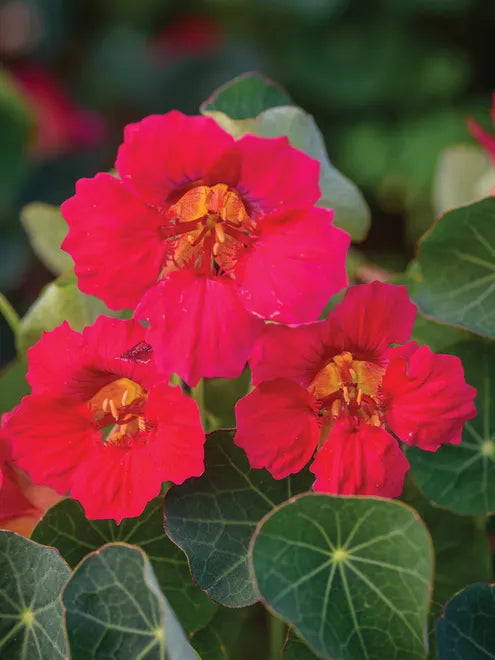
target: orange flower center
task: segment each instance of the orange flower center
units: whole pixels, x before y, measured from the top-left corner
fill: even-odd
[[[255,228],[238,193],[224,184],[217,184],[213,186],[198,185],[188,190],[167,212],[168,225],[162,229],[163,236],[170,242],[171,247],[162,276],[174,270],[189,265],[207,274],[220,269],[226,272],[233,267],[239,256],[239,251],[250,245],[252,241],[251,233]]]
[[[343,352],[336,356],[322,369],[318,372],[308,387],[308,391],[314,395],[320,404],[320,414],[323,418],[323,423],[320,444],[324,442],[333,423],[339,419],[346,417],[350,417],[368,424],[379,426],[383,423],[377,395],[385,369],[373,363],[360,360],[354,360],[351,352]]]
[[[127,378],[119,378],[100,389],[88,402],[88,406],[99,429],[108,430],[108,434],[104,438],[104,444],[121,445],[126,444],[131,437],[150,428],[150,422],[144,418],[143,413],[147,398],[147,393],[139,384]]]

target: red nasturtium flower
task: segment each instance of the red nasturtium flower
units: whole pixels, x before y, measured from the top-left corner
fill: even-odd
[[[147,339],[153,346],[158,368],[166,373],[177,373],[192,386],[202,377],[235,377],[240,373],[267,318],[286,323],[308,322],[317,319],[330,295],[346,285],[344,262],[349,240],[348,235],[332,225],[332,212],[313,206],[319,197],[318,162],[290,146],[286,138],[268,139],[247,135],[236,141],[208,117],[189,117],[176,111],[154,116],[127,126],[115,165],[121,179],[103,173],[78,182],[75,195],[62,205],[62,212],[70,227],[63,246],[74,258],[80,289],[101,298],[113,309],[137,306],[136,317],[150,322]]]
[[[196,403],[156,371],[150,347],[144,343],[144,329],[138,322],[100,317],[94,324],[79,333],[72,330],[66,322],[42,338],[28,353],[29,364],[28,379],[33,391],[5,418],[4,429],[11,439],[17,465],[27,471],[34,482],[47,485],[80,501],[89,519],[112,518],[119,522],[122,518],[138,516],[149,501],[159,493],[162,482],[169,481],[179,484],[189,477],[202,475],[204,468],[204,435]]]
[[[255,390],[239,401],[236,407],[237,427],[235,443],[245,450],[252,467],[268,469],[276,479],[300,471],[317,450],[311,470],[316,476],[313,490],[338,494],[378,495],[392,497],[400,495],[409,465],[400,448],[398,440],[432,452],[443,443],[460,443],[463,423],[476,415],[473,400],[477,390],[465,383],[461,361],[455,356],[433,354],[428,347],[409,342],[398,347],[410,338],[416,310],[408,298],[405,287],[375,282],[350,288],[344,299],[329,315],[327,320],[293,328],[269,325],[257,345],[251,363]]]
[[[0,429],[0,529],[13,531],[28,536],[42,516],[45,510],[61,499],[53,490],[43,486],[34,485],[25,473],[14,466],[13,461],[10,439],[4,431]]]

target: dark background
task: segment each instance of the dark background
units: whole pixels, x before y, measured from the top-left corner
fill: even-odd
[[[495,2],[488,0],[206,0],[197,3],[159,0],[6,0],[0,3],[0,55],[3,65],[25,96],[32,115],[31,140],[21,155],[0,153],[0,289],[22,314],[52,276],[35,257],[19,222],[19,210],[29,201],[38,200],[58,204],[72,194],[76,178],[111,168],[124,124],[147,115],[178,108],[187,113],[196,113],[201,102],[221,84],[244,71],[259,71],[283,84],[295,102],[314,115],[324,133],[331,161],[359,185],[372,209],[373,227],[362,248],[367,256],[386,268],[401,271],[413,253],[416,239],[432,223],[431,186],[438,155],[448,144],[472,141],[464,121],[471,113],[488,128],[494,63]],[[10,333],[1,320],[1,363],[14,354]],[[0,132],[8,136],[9,127],[4,119]]]

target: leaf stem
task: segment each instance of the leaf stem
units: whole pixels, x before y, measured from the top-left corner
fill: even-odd
[[[0,311],[4,317],[12,331],[17,339],[20,331],[20,318],[15,310],[11,304],[5,296],[0,292]]]

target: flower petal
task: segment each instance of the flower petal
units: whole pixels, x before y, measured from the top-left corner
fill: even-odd
[[[350,240],[349,235],[332,225],[332,213],[325,209],[310,208],[306,209],[293,209],[265,219],[260,225],[260,234],[251,247],[245,250],[235,268],[235,276],[241,297],[247,309],[260,317],[286,323],[296,323],[313,321],[317,319],[332,294],[346,286],[345,260]]]
[[[266,325],[252,352],[249,362],[252,373],[252,381],[255,386],[264,381],[282,378],[297,382],[302,388],[307,388],[318,371],[325,365],[329,358],[324,341],[327,331],[326,322],[320,321],[292,328],[273,325]]]
[[[388,366],[383,379],[383,402],[386,409],[386,421],[389,427],[402,441],[429,451],[436,451],[443,443],[458,444],[462,439],[462,429],[465,422],[477,415],[473,401],[477,391],[465,383],[462,365],[459,357],[434,353],[426,346],[421,346],[407,359],[403,357],[394,358]]]
[[[116,167],[125,186],[142,199],[145,203],[160,206],[168,206],[177,192],[191,182],[200,180],[218,155],[233,144],[233,138],[226,132],[211,118],[199,116],[187,116],[175,110],[162,115],[151,115],[139,122],[127,125],[124,134],[124,141],[118,152]]]
[[[317,445],[319,434],[319,426],[314,406],[314,399],[307,391],[290,381],[280,379],[263,383],[252,392],[240,400],[235,406],[237,427],[234,443],[245,451],[252,468],[266,468],[274,478],[279,479],[300,471],[310,459]]]
[[[153,347],[157,367],[166,374],[177,373],[192,387],[203,377],[219,377],[234,378],[240,374],[252,349],[253,345],[263,326],[263,322],[247,312],[238,297],[234,283],[229,277],[204,277],[188,269],[173,272],[145,295],[136,311],[137,318],[148,320],[150,325],[146,338]]]
[[[195,401],[183,394],[179,387],[172,387],[163,383],[153,388],[150,392],[144,415],[157,423],[156,435],[150,449],[153,456],[153,461],[157,465],[162,481],[171,481],[176,484],[180,484],[188,478],[201,476],[204,471],[204,452],[205,434],[202,426],[198,407]]]
[[[329,321],[338,322],[341,328],[342,337],[345,338],[345,350],[353,354],[354,359],[375,362],[387,359],[387,351],[392,344],[405,343],[410,337],[416,314],[416,307],[410,300],[405,286],[400,286],[378,282],[350,287],[344,298],[329,315]]]
[[[398,497],[402,492],[404,479],[409,465],[396,440],[382,428],[364,424],[355,425],[351,420],[341,420],[334,425],[326,442],[316,455],[310,470],[317,477],[312,489],[318,492],[346,495],[376,495],[386,497]]]
[[[90,179],[80,179],[76,186],[76,194],[61,205],[61,211],[69,226],[69,232],[62,246],[74,259],[80,290],[99,297],[112,309],[119,309],[135,306],[145,291],[157,281],[166,249],[166,243],[160,239],[159,230],[164,218],[159,212],[145,205],[130,193],[119,180],[108,174],[101,173]]]
[[[247,202],[255,216],[275,212],[284,208],[299,206],[311,206],[320,198],[319,179],[320,162],[291,146],[286,137],[264,138],[252,135],[246,135],[236,142],[235,149],[239,154],[241,167],[235,187]],[[224,181],[232,186],[234,182]]]
[[[100,436],[93,424],[87,406],[68,398],[56,398],[49,394],[25,396],[20,405],[4,417],[4,427],[12,442],[13,452],[16,465],[27,471],[33,482],[48,486],[60,493],[67,493],[70,489],[74,471],[94,444],[99,444]]]
[[[159,494],[162,481],[157,468],[153,461],[149,444],[137,444],[129,447],[101,444],[93,446],[91,451],[80,464],[73,477],[71,497],[80,501],[89,519],[113,519],[119,524],[122,519],[140,515],[148,502]],[[149,443],[153,444],[154,440],[151,436]]]

